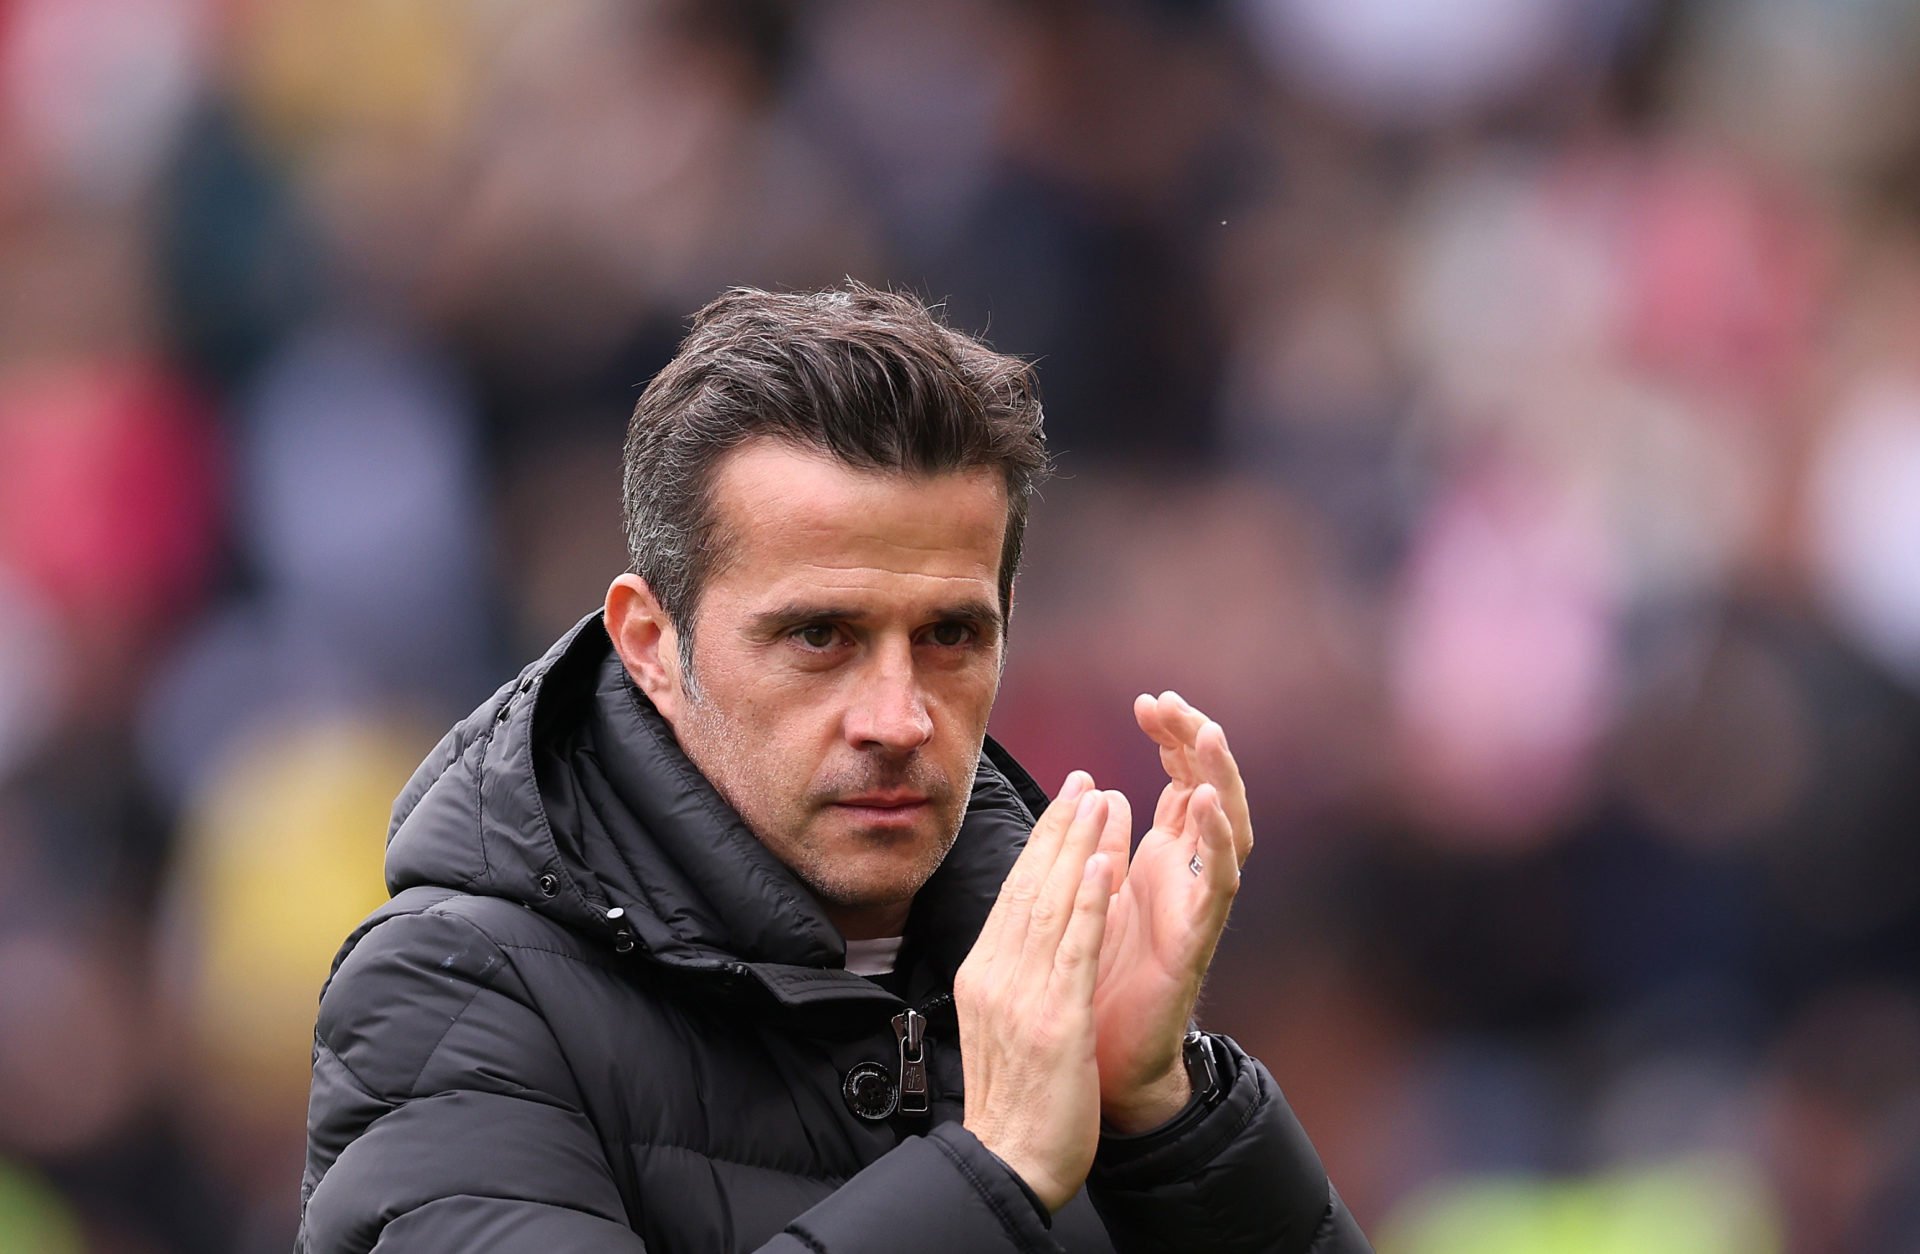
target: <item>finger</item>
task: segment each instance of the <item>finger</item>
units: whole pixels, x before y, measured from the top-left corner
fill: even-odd
[[[1191,784],[1196,781],[1192,765],[1188,759],[1186,743],[1168,712],[1172,707],[1163,707],[1163,699],[1171,693],[1158,698],[1142,693],[1135,701],[1135,718],[1142,730],[1159,747],[1162,766],[1171,779]]]
[[[1157,804],[1153,824],[1154,828],[1167,833],[1177,832],[1184,823],[1193,788],[1187,784],[1170,782],[1162,791]]]
[[[1157,711],[1155,705],[1155,699],[1151,694],[1141,693],[1134,698],[1133,709],[1136,720],[1144,731],[1151,736],[1152,732],[1149,727],[1149,721],[1157,721]]]
[[[1058,854],[1028,914],[1022,950],[1026,960],[1042,971],[1050,968],[1073,909],[1076,893],[1088,859],[1094,852],[1108,816],[1109,806],[1106,793],[1091,789],[1081,795]]]
[[[1096,983],[1100,952],[1111,896],[1105,887],[1111,877],[1107,854],[1097,851],[1086,862],[1078,883],[1070,919],[1053,957],[1049,991],[1073,1008],[1090,1007]]]
[[[1152,700],[1153,713],[1149,721],[1154,729],[1148,732],[1161,747],[1163,765],[1172,779],[1190,784],[1201,782],[1196,753],[1196,738],[1209,719],[1175,691],[1167,690]]]
[[[1197,736],[1208,720],[1206,716],[1175,691],[1169,690],[1162,693],[1156,701],[1164,723],[1183,748],[1192,753]]]
[[[1086,771],[1074,770],[1066,777],[1059,792],[1042,812],[1014,864],[1014,870],[1029,874],[1035,887],[1044,881],[1059,853],[1074,816],[1082,800],[1093,788],[1093,780]]]
[[[1202,777],[1217,790],[1219,802],[1232,828],[1235,857],[1238,864],[1243,864],[1252,850],[1253,837],[1249,806],[1243,777],[1227,743],[1225,731],[1217,722],[1207,721],[1196,738],[1197,758]]]
[[[1147,735],[1155,742],[1163,769],[1169,778],[1184,781],[1189,779],[1190,771],[1183,749],[1161,719],[1153,698],[1142,695],[1136,707],[1136,720]]]
[[[1105,857],[1111,873],[1109,891],[1118,892],[1129,868],[1132,831],[1132,819],[1130,803],[1123,793],[1110,789],[1106,794],[1108,801],[1107,819],[1097,844],[1098,852]]]
[[[1196,790],[1191,809],[1197,831],[1195,852],[1202,862],[1202,875],[1223,916],[1240,884],[1240,867],[1231,823],[1222,805],[1220,794],[1209,783]]]
[[[1024,937],[1027,917],[1052,868],[1073,815],[1084,795],[1091,789],[1093,781],[1085,771],[1072,771],[1066,778],[1058,795],[1045,809],[1007,875],[974,945],[990,957],[1006,945],[1017,952]]]

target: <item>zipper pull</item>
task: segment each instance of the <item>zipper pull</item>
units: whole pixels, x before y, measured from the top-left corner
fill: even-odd
[[[924,1035],[928,1020],[917,1011],[910,1008],[893,1017],[892,1022],[900,1047],[899,1088],[897,1113],[918,1116],[925,1116],[930,1110],[924,1047]]]

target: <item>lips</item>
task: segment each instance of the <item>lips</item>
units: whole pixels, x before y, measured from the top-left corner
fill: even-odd
[[[844,807],[882,812],[905,811],[928,803],[929,798],[922,794],[895,792],[861,794],[840,799],[834,803]]]

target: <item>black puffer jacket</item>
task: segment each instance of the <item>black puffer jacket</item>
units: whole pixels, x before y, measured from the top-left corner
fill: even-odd
[[[320,1002],[298,1249],[314,1254],[369,1251],[718,1252],[1254,1251],[1342,1254],[1368,1249],[1266,1070],[1228,1043],[1226,1097],[1144,1137],[1104,1141],[1089,1185],[1048,1225],[1006,1168],[961,1126],[961,1072],[948,987],[1044,797],[996,746],[982,762],[963,831],[949,859],[915,902],[904,961],[907,1000],[926,1014],[932,1112],[868,1122],[849,1111],[842,1080],[863,1061],[897,1071],[900,998],[845,970],[843,942],[810,898],[680,754],[664,724],[627,681],[597,616],[588,619],[448,736],[415,775],[396,805],[387,863],[392,900],[348,937]]]

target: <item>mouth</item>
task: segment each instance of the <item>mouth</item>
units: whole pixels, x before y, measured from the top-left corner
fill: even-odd
[[[835,808],[870,821],[905,820],[915,818],[930,805],[930,799],[923,794],[900,792],[876,792],[841,798],[833,803]]]

